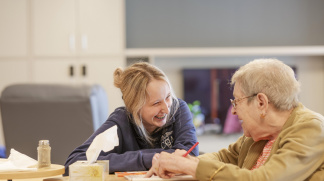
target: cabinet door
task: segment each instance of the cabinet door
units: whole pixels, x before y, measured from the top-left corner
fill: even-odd
[[[0,63],[0,92],[7,86],[11,84],[18,83],[26,83],[30,81],[30,77],[28,67],[28,62],[24,60],[1,60]]]
[[[76,41],[75,33],[76,29],[76,17],[75,0],[31,0],[32,20],[32,27],[33,51],[36,56],[74,56],[76,51],[75,43]]]
[[[107,93],[109,106],[109,113],[110,113],[116,108],[123,105],[122,96],[120,90],[114,86],[114,82],[113,73],[117,67],[124,67],[124,58],[121,56],[117,56],[115,57],[106,58],[98,59],[93,59],[89,60],[85,59],[81,60],[80,67],[86,66],[86,75],[84,76],[83,77],[81,82],[88,84],[98,84],[104,87]]]
[[[71,59],[38,59],[40,60],[35,60],[33,64],[33,79],[35,83],[60,83],[75,84],[79,82],[79,78],[80,78],[77,74],[76,65],[77,65],[75,60]],[[73,70],[72,76],[71,73],[71,66]]]
[[[1,0],[0,3],[0,56],[26,56],[27,54],[27,15],[27,0]]]
[[[109,103],[109,112],[113,111],[116,108],[123,105],[123,102],[121,98],[121,93],[119,89],[114,86],[113,75],[114,70],[118,67],[124,67],[124,58],[121,56],[117,56],[115,57],[106,58],[102,58],[96,59],[96,58],[76,60],[70,59],[41,59],[34,61],[34,65],[33,67],[34,73],[33,75],[35,83],[55,83],[78,84],[98,84],[104,87],[107,92]],[[73,76],[70,75],[70,67],[73,67]],[[85,70],[82,70],[84,66]]]
[[[79,0],[78,6],[79,12],[80,42],[79,46],[80,54],[85,55],[119,55],[123,53],[124,45],[124,0]]]

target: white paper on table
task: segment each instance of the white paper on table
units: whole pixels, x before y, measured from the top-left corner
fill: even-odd
[[[0,163],[0,172],[9,171],[32,171],[37,169],[36,167],[32,168],[29,168],[29,167],[37,165],[37,161],[34,159],[28,156],[17,151],[12,148],[10,151],[10,154],[8,158],[5,162]]]
[[[160,181],[167,180],[180,181],[178,180],[187,181],[191,180],[194,181],[198,181],[198,180],[194,178],[190,175],[177,175],[171,178],[167,179],[160,178],[159,176],[154,176],[154,175],[148,178],[144,178],[145,175],[126,175],[124,178],[130,181]]]
[[[88,164],[90,164],[94,163],[97,159],[101,151],[107,152],[113,149],[114,147],[119,145],[119,140],[117,132],[117,127],[116,125],[112,127],[103,132],[96,136],[86,152],[86,156],[87,158]]]

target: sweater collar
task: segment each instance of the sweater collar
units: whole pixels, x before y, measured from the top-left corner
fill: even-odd
[[[297,115],[297,112],[305,108],[302,103],[299,103],[297,107],[295,107],[293,111],[291,113],[289,117],[283,127],[282,130],[284,130],[292,125]]]

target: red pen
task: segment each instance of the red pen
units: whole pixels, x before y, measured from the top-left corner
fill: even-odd
[[[184,157],[186,157],[196,146],[200,143],[198,142],[194,144],[183,156]]]

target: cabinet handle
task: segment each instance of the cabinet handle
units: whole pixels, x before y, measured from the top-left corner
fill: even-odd
[[[87,35],[84,34],[83,36],[82,34],[81,41],[82,50],[87,50],[88,48],[88,40]]]
[[[74,75],[74,67],[72,65],[69,67],[69,71],[70,77],[73,77]]]
[[[82,68],[82,76],[84,76],[85,77],[87,73],[86,66],[87,65],[83,65]]]
[[[70,34],[69,39],[69,46],[71,51],[75,51],[75,35],[74,34]]]

